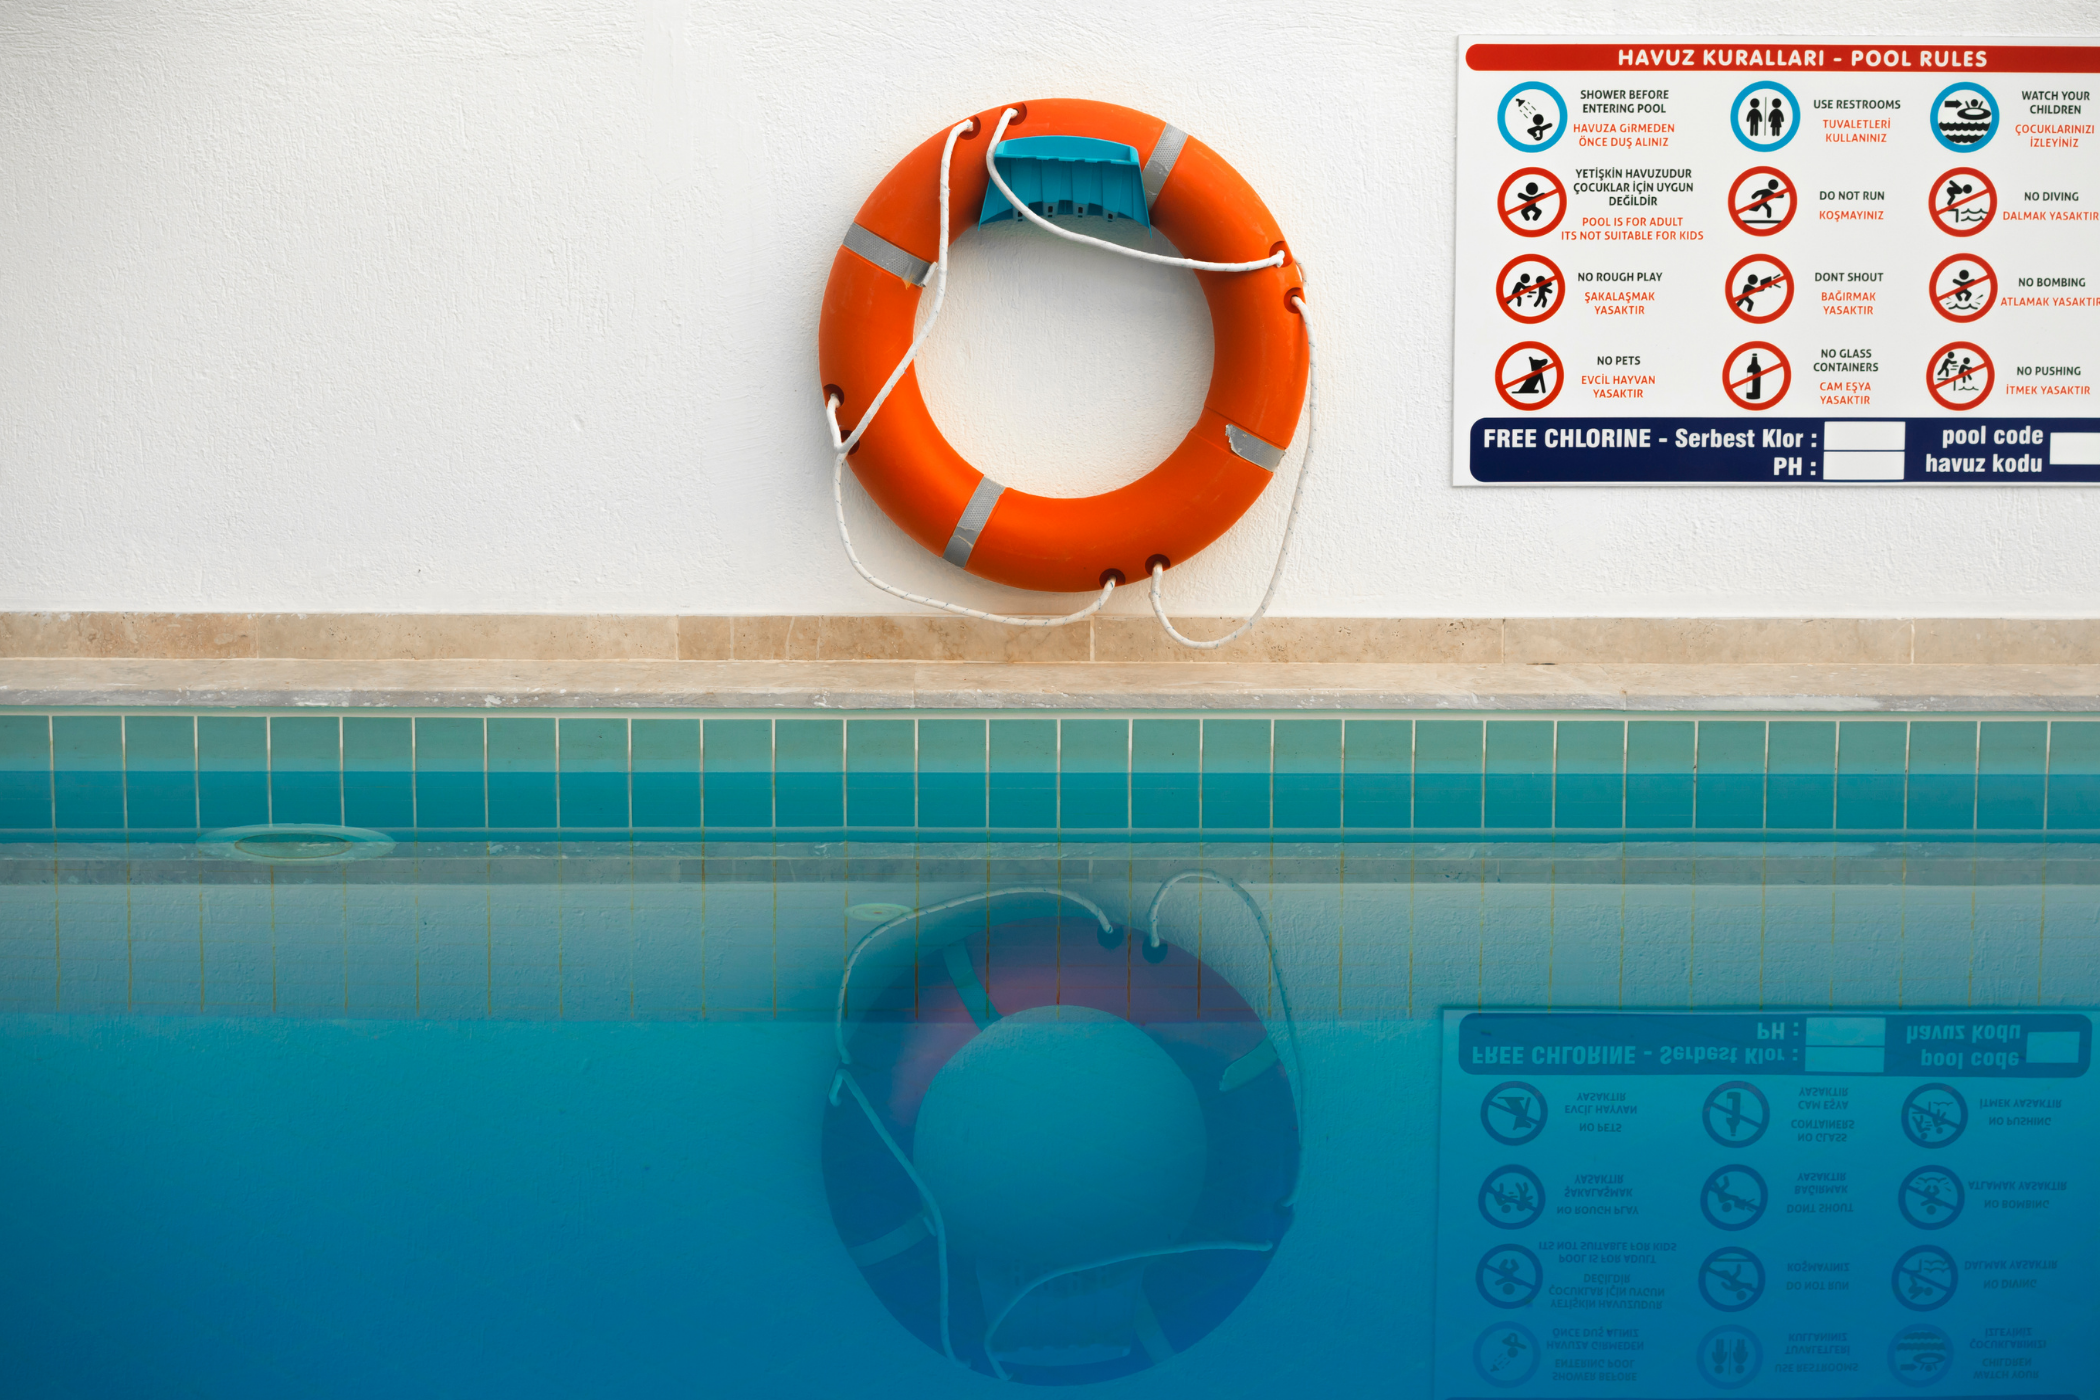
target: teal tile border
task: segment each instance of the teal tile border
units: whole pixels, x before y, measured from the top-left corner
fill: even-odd
[[[1709,839],[2023,839],[2100,831],[2100,717],[1778,716],[1127,715],[818,713],[793,716],[328,712],[0,712],[0,840],[134,833],[141,840],[263,822],[364,826],[396,833],[622,838],[630,831],[753,837],[917,833],[944,839],[1183,839],[1202,834],[1442,839],[1611,839],[1621,834]]]

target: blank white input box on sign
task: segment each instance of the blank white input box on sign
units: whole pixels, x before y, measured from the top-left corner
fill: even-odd
[[[1900,451],[1826,451],[1823,458],[1822,479],[1830,481],[1900,481],[1904,479],[1904,453]]]
[[[2050,437],[2050,464],[2058,466],[2100,466],[2100,432],[2051,432]]]
[[[1804,1052],[1804,1070],[1817,1073],[1880,1073],[1884,1070],[1886,1022],[1883,1017],[1809,1017],[1805,1027],[1807,1045]]]
[[[1905,446],[1906,423],[1902,420],[1880,421],[1833,420],[1824,422],[1822,447],[1827,451],[1892,452],[1901,453]]]
[[[2046,1064],[2075,1064],[2079,1061],[2080,1033],[2074,1030],[2058,1031],[2029,1031],[2026,1037],[2026,1058],[2029,1063]]]

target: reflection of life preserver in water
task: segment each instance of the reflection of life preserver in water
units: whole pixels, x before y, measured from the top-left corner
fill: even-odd
[[[823,1167],[835,1227],[870,1285],[896,1319],[929,1346],[982,1373],[1034,1384],[1085,1384],[1145,1370],[1202,1339],[1240,1303],[1262,1274],[1293,1217],[1300,1153],[1299,1113],[1290,1078],[1260,1016],[1214,967],[1172,944],[1113,924],[1100,910],[989,923],[980,896],[972,913],[944,924],[925,910],[877,930],[856,949],[853,960],[895,926],[901,953],[917,952],[885,987],[869,976],[856,988],[850,959],[838,1017],[839,1067],[823,1127]],[[1286,1004],[1280,1007],[1288,1057],[1296,1059]],[[1272,941],[1267,966],[1278,994]]]

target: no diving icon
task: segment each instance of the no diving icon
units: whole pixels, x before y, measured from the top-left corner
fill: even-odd
[[[1771,342],[1753,341],[1739,346],[1723,361],[1722,378],[1724,392],[1736,407],[1751,411],[1763,411],[1776,406],[1785,396],[1790,386],[1790,364],[1784,352]]]
[[[1927,387],[1933,399],[1945,408],[1956,411],[1972,409],[1984,401],[1990,393],[1994,382],[1994,368],[1988,353],[1972,342],[1953,342],[1934,352],[1927,369]]]
[[[1994,185],[1984,173],[1971,167],[1958,167],[1941,174],[1928,193],[1928,206],[1935,224],[1950,235],[1961,237],[1974,236],[1990,224],[1995,213],[1996,197]]]
[[[1560,392],[1565,377],[1562,363],[1557,353],[1541,342],[1523,341],[1507,349],[1498,362],[1495,373],[1496,390],[1507,404],[1520,411],[1536,411],[1550,405]]]
[[[1729,216],[1739,229],[1754,236],[1770,236],[1784,230],[1793,219],[1799,202],[1794,184],[1784,172],[1769,166],[1757,166],[1744,171],[1731,185],[1728,200]]]
[[[1997,293],[1995,273],[1990,264],[1981,258],[1965,254],[1958,254],[1941,261],[1930,277],[1930,295],[1935,309],[1945,318],[1962,323],[1978,320],[1990,310]]]
[[[1525,167],[1511,174],[1502,184],[1497,200],[1498,214],[1507,228],[1523,237],[1540,237],[1554,230],[1564,218],[1567,206],[1566,190],[1559,177],[1541,167]]]
[[[1510,260],[1497,277],[1497,301],[1503,311],[1513,319],[1526,324],[1542,323],[1556,313],[1565,300],[1565,279],[1557,264],[1542,255],[1526,254]]]

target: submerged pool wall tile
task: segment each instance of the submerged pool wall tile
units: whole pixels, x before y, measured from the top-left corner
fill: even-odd
[[[628,720],[623,717],[562,718],[558,724],[559,808],[562,828],[599,828],[626,829],[630,824],[629,784],[632,758],[629,749]]]
[[[631,800],[635,827],[695,830],[700,826],[700,722],[696,719],[660,719],[636,718],[631,721],[630,740],[632,756]]]
[[[207,829],[264,824],[271,820],[269,778],[267,720],[261,717],[202,715],[197,719],[198,776],[200,825]]]
[[[51,717],[43,714],[0,714],[0,832],[49,832],[54,824],[52,789],[53,758]]]
[[[937,830],[978,830],[986,826],[987,752],[987,721],[980,718],[961,719],[922,719],[918,721],[918,822],[921,828]]]
[[[1702,828],[1756,829],[1765,825],[1766,725],[1763,721],[1706,720],[1698,724],[1696,764],[1697,778],[1696,825]]]
[[[703,814],[706,827],[735,829],[771,827],[774,817],[773,790],[773,721],[764,719],[708,719],[704,721],[703,750]]]
[[[382,831],[405,831],[417,825],[415,805],[415,774],[414,721],[408,717],[349,715],[342,719],[343,787],[343,824]]]
[[[2100,828],[2100,723],[2085,721],[2055,721],[2051,726],[2048,769],[2047,806],[2047,825],[2052,830]]]
[[[1413,824],[1415,722],[1408,720],[1350,719],[1345,722],[1343,766],[1343,826],[1363,829],[1406,828]]]
[[[1841,830],[1899,830],[1904,824],[1905,764],[1908,725],[1900,721],[1846,721],[1840,724],[1837,778],[1837,827]]]
[[[1193,830],[1201,824],[1201,722],[1194,719],[1137,718],[1132,721],[1131,826],[1142,829]]]
[[[854,828],[877,827],[910,828],[916,821],[915,785],[916,747],[913,721],[906,719],[857,719],[846,722],[846,824]]]
[[[1066,829],[1127,828],[1130,824],[1130,721],[1125,719],[1065,719],[1060,723],[1059,766],[1060,826]]]
[[[188,715],[133,715],[125,717],[125,750],[127,825],[134,831],[161,829],[192,830],[198,828],[197,756],[195,742],[196,721]]]
[[[1565,828],[1620,828],[1624,822],[1625,723],[1620,721],[1561,721],[1558,726],[1554,772],[1555,826]]]
[[[1483,721],[1422,720],[1415,724],[1415,825],[1423,829],[1482,827]]]
[[[1274,724],[1273,791],[1274,825],[1284,829],[1333,830],[1342,825],[1343,721],[1338,719],[1277,719]]]
[[[1695,813],[1695,783],[1696,725],[1691,721],[1644,720],[1628,722],[1626,744],[1626,826],[1631,829],[1665,830],[1692,827]]]
[[[121,830],[125,824],[122,717],[115,715],[65,715],[52,718],[52,748],[55,778],[55,805],[57,825],[67,829]]]
[[[556,720],[535,716],[506,716],[487,719],[487,794],[489,827],[500,830],[529,830],[559,826],[558,758]]]
[[[1910,725],[1907,765],[1907,800],[1905,824],[1910,830],[1970,830],[1976,826],[1976,797],[1978,769],[1978,725],[1972,721],[1913,721]]]
[[[482,828],[487,820],[486,739],[483,719],[422,716],[414,720],[415,805],[417,826],[425,830]]]
[[[336,716],[276,716],[269,719],[271,820],[280,823],[343,824],[341,720]]]
[[[1977,792],[1977,827],[1986,830],[2032,830],[2045,825],[2049,724],[2041,721],[1985,721],[1979,725]]]
[[[1769,724],[1766,784],[1767,826],[1783,830],[1831,830],[1835,819],[1835,792],[1837,725],[1834,721],[1774,721]]]
[[[844,721],[837,719],[781,719],[775,720],[775,824],[785,828],[836,828],[844,823]]]
[[[1057,825],[1057,721],[1052,719],[990,720],[989,824],[994,828],[1051,829]]]
[[[1206,830],[1264,829],[1270,826],[1271,722],[1265,719],[1205,719],[1203,723],[1202,822]]]
[[[1504,720],[1486,722],[1483,810],[1485,826],[1493,828],[1550,828],[1553,824],[1553,787],[1555,724],[1550,721]]]

